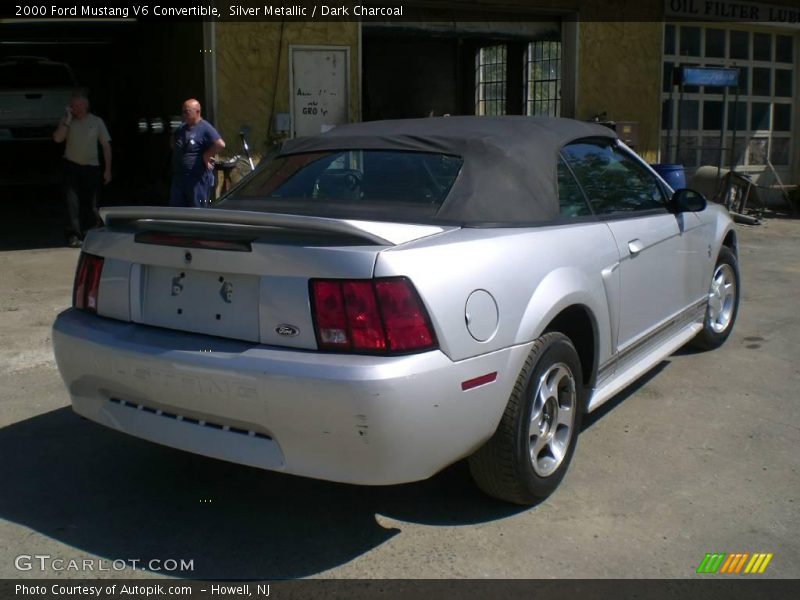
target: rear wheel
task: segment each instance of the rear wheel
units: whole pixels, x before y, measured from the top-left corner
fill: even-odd
[[[695,339],[693,343],[697,347],[708,350],[718,348],[727,340],[733,328],[737,315],[740,296],[738,262],[734,253],[729,248],[722,246],[710,283],[707,308],[702,330]]]
[[[470,471],[478,487],[491,496],[514,503],[528,505],[547,497],[555,490],[564,476],[574,452],[583,409],[582,371],[578,355],[569,338],[559,332],[550,332],[537,339],[515,385],[500,423],[493,437],[469,458]]]

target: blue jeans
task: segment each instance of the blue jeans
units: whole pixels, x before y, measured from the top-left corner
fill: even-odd
[[[201,207],[208,206],[212,187],[214,183],[214,176],[211,170],[206,169],[202,172],[196,173],[181,173],[173,175],[170,193],[169,206],[182,207]]]

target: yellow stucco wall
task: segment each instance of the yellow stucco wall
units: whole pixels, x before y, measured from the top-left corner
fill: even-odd
[[[353,22],[287,22],[283,24],[270,22],[218,22],[215,27],[216,59],[217,121],[215,125],[226,140],[230,154],[241,153],[238,131],[245,124],[251,127],[248,139],[253,153],[258,157],[279,139],[270,133],[270,114],[289,112],[289,45],[346,46],[350,48],[349,87],[350,121],[356,121],[359,115],[360,95],[358,60],[358,24]]]
[[[636,150],[647,161],[655,163],[659,146],[660,124],[660,97],[662,69],[663,22],[611,22],[587,21],[578,25],[578,53],[576,119],[590,119],[597,114],[605,112],[609,119],[617,121],[633,121],[638,123],[638,142]]]
[[[608,119],[616,121],[632,121],[638,124],[638,142],[635,149],[646,161],[655,162],[659,148],[660,124],[660,96],[662,69],[663,23],[663,0],[582,0],[579,4],[580,21],[577,25],[577,50],[576,119],[589,119],[605,111]],[[625,21],[610,21],[617,15],[625,17]]]

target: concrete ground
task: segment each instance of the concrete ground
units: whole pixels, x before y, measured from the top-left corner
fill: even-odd
[[[103,429],[72,414],[50,350],[50,327],[55,315],[69,304],[77,251],[57,246],[60,232],[23,229],[37,222],[34,214],[21,211],[16,222],[3,224],[5,247],[19,249],[0,251],[0,529],[0,577],[158,577],[165,575],[192,578],[690,578],[707,552],[767,552],[775,554],[763,577],[800,578],[800,355],[800,221],[774,219],[759,227],[739,227],[744,292],[737,326],[726,346],[712,353],[679,352],[591,417],[582,433],[571,469],[559,490],[545,502],[528,510],[497,503],[474,490],[463,462],[425,482],[386,488],[365,488],[327,483],[255,470],[170,450]],[[167,559],[193,561],[193,570],[156,571]],[[112,560],[141,560],[135,570]],[[82,568],[86,559],[95,571],[71,569],[69,561]],[[164,561],[142,571],[151,559]],[[47,554],[51,559],[24,559]]]

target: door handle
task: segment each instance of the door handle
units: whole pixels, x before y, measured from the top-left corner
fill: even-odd
[[[644,244],[640,239],[635,239],[628,242],[628,248],[631,256],[635,256],[641,252],[644,248]]]

